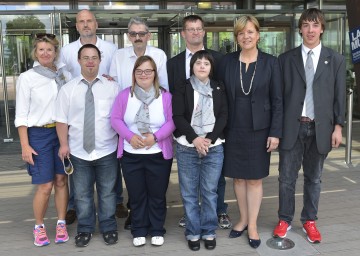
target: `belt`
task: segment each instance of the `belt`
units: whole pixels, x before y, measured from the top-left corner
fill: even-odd
[[[52,128],[56,127],[56,123],[49,123],[51,124],[47,124],[42,126],[38,126],[36,127],[48,128]]]
[[[313,120],[308,117],[306,117],[302,116],[301,118],[300,116],[300,122],[306,123],[310,123],[315,121]]]

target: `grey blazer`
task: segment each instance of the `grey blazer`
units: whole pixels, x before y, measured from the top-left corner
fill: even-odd
[[[313,87],[316,137],[317,148],[320,154],[327,154],[331,149],[331,137],[336,124],[343,126],[345,115],[346,76],[345,63],[345,57],[329,48],[322,46],[319,60],[314,78]],[[306,79],[301,50],[302,50],[302,45],[278,56],[282,75],[283,83],[283,109],[284,113],[283,130],[283,136],[280,142],[280,149],[290,150],[294,145],[298,136],[301,115],[305,98],[306,88]]]

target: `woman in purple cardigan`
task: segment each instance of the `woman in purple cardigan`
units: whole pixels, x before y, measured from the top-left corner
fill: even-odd
[[[159,85],[157,70],[154,60],[148,56],[141,56],[136,61],[132,72],[133,82],[132,86],[121,91],[115,100],[111,115],[111,125],[119,133],[118,156],[121,160],[123,174],[130,200],[133,242],[134,246],[141,246],[145,244],[147,234],[151,236],[151,244],[159,246],[163,244],[165,231],[164,226],[166,214],[166,196],[173,157],[172,134],[175,128],[172,118],[171,94],[163,89]]]

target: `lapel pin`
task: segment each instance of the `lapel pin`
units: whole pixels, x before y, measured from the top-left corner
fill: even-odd
[[[220,87],[217,87],[217,90],[220,90]]]
[[[323,62],[326,64],[328,64],[328,61]]]

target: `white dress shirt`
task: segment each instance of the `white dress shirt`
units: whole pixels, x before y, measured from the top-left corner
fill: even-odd
[[[314,75],[316,72],[317,66],[319,61],[321,50],[321,41],[320,44],[315,47],[316,48],[311,49],[307,47],[303,44],[302,45],[302,56],[304,68],[305,68],[305,66],[308,54],[309,51],[312,50],[313,52],[311,55],[313,61],[314,71]],[[304,99],[304,103],[302,112],[302,116],[305,116],[306,118],[306,103]]]
[[[16,104],[15,127],[24,126],[30,127],[35,126],[42,126],[46,124],[54,123],[53,116],[55,106],[55,102],[58,92],[57,86],[55,79],[51,79],[39,74],[32,69],[29,70],[20,74],[16,84]],[[64,64],[57,62],[56,65],[58,69],[64,66]],[[37,66],[41,63],[35,61],[33,66]]]
[[[108,81],[105,77],[98,76],[99,80],[92,87],[92,91],[94,96],[95,110],[95,149],[89,154],[83,149],[83,132],[85,105],[85,96],[88,86],[82,82],[83,76],[80,75],[63,86],[60,91],[57,98],[54,119],[58,122],[64,123],[69,125],[69,131],[68,140],[71,154],[84,160],[91,161],[101,158],[115,151],[117,147],[117,142],[118,138],[117,134],[112,128],[110,122],[110,114],[113,103],[119,91],[117,83],[113,81]]]
[[[136,55],[132,46],[120,49],[116,51],[115,55],[112,60],[110,68],[109,75],[113,77],[118,83],[121,89],[122,90],[132,85],[132,74],[135,63],[138,57]],[[166,64],[167,60],[167,57],[164,51],[158,48],[151,46],[147,46],[146,50],[144,55],[147,55],[153,58],[157,66],[157,71],[160,85],[167,90],[169,90],[167,72]]]
[[[66,64],[66,70],[71,73],[73,79],[81,74],[81,68],[78,62],[78,50],[83,46],[79,38],[78,40],[69,44],[64,46],[61,50],[60,55],[60,61]],[[99,74],[101,75],[105,74],[109,74],[109,71],[112,58],[117,48],[114,44],[103,40],[98,37],[95,46],[101,51],[101,60],[99,70]]]

